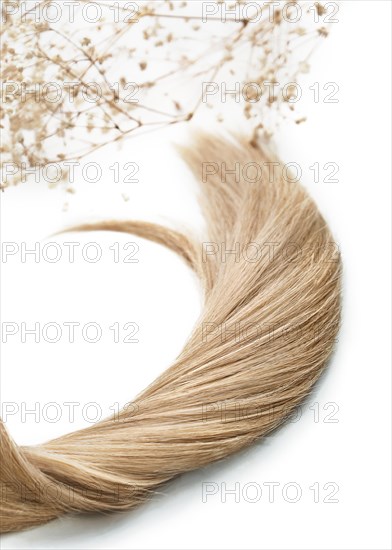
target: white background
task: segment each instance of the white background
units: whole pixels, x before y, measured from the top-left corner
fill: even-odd
[[[246,451],[219,464],[185,475],[165,487],[157,497],[136,511],[104,517],[66,517],[28,532],[3,536],[1,548],[56,549],[196,548],[331,549],[391,549],[390,528],[390,298],[390,82],[390,28],[391,4],[387,1],[343,1],[331,35],[313,56],[309,81],[336,82],[340,85],[339,104],[308,103],[306,125],[287,124],[276,138],[282,159],[305,166],[332,161],[340,165],[338,184],[315,184],[308,169],[302,179],[330,224],[344,257],[343,324],[329,370],[301,410],[301,418]],[[130,202],[121,201],[121,185],[99,184],[80,186],[67,212],[62,212],[63,191],[49,191],[46,185],[21,185],[2,194],[2,241],[100,242],[105,258],[97,264],[60,262],[56,264],[10,261],[2,265],[2,322],[95,321],[104,326],[132,321],[140,325],[139,344],[114,344],[111,331],[106,331],[100,343],[89,344],[79,339],[74,344],[24,343],[15,338],[2,345],[2,402],[33,403],[98,402],[106,417],[113,403],[125,404],[169,365],[180,351],[203,306],[197,280],[180,259],[162,247],[131,236],[106,233],[47,236],[59,229],[80,221],[120,217],[147,219],[182,227],[200,227],[195,183],[171,144],[191,140],[189,124],[166,132],[153,133],[128,142],[121,152],[108,148],[99,154],[101,164],[136,162],[141,166],[140,183],[129,188]],[[20,414],[10,415],[6,424],[18,444],[34,444],[89,424],[79,414],[72,424],[65,418],[58,422],[35,422],[31,414],[24,423]],[[241,495],[238,503],[232,494],[222,503],[222,491],[202,502],[202,482],[226,483],[227,488],[275,481],[279,483],[273,503],[268,502],[267,492],[254,504]],[[107,248],[115,242],[124,243],[131,241],[139,243],[138,264],[114,263]],[[310,484],[338,483],[338,503],[315,503]],[[283,498],[282,487],[290,481],[301,486],[302,498],[291,504]],[[336,422],[323,422],[328,411],[322,407],[330,402],[337,404]],[[315,421],[315,402],[320,408],[319,422]]]

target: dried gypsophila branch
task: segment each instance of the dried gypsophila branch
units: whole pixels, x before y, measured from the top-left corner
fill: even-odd
[[[294,23],[282,17],[283,7],[272,12],[268,11],[256,22],[248,18],[230,16],[224,25],[219,24],[219,17],[214,16],[203,22],[203,15],[195,10],[194,2],[144,1],[138,3],[138,10],[133,12],[115,2],[93,2],[102,7],[102,17],[86,31],[79,7],[76,11],[76,25],[64,20],[54,23],[44,20],[43,13],[53,5],[53,0],[39,0],[35,10],[28,10],[21,16],[21,0],[14,1],[6,0],[3,4],[2,51],[3,67],[1,71],[2,95],[0,116],[2,134],[2,166],[6,163],[29,167],[80,159],[110,143],[119,143],[142,130],[156,129],[191,120],[204,107],[209,107],[220,122],[225,121],[225,114],[217,112],[222,105],[202,95],[202,83],[221,80],[239,82],[243,86],[250,82],[265,91],[265,83],[297,82],[300,73],[309,71],[308,60],[319,39],[329,34],[323,23],[311,22],[309,5],[305,2],[297,2],[309,20]],[[283,97],[265,92],[257,102],[254,96],[254,88],[250,87],[242,107],[252,139],[262,132],[264,138],[270,136],[279,120],[295,110],[289,95]],[[18,170],[2,182],[2,188],[19,183],[22,171]],[[231,10],[244,4],[242,0],[224,3]],[[112,21],[115,7],[126,15]],[[186,33],[178,34],[178,19],[185,25]],[[61,177],[65,182],[69,174],[65,166]],[[323,5],[316,3],[318,14],[324,14]],[[297,124],[305,118],[296,116]],[[8,9],[17,4],[20,10]],[[268,116],[272,111],[279,117]],[[88,4],[88,0],[82,0],[81,5]]]

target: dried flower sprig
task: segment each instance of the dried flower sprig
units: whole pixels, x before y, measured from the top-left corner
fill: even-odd
[[[264,2],[261,13],[251,13],[244,0],[233,2],[142,1],[137,3],[93,2],[96,11],[99,6],[99,18],[93,22],[85,9],[92,9],[90,0],[82,0],[75,9],[58,20],[53,16],[59,11],[59,3],[52,0],[38,0],[29,10],[21,0],[4,0],[2,7],[2,89],[0,111],[2,138],[2,166],[11,164],[15,167],[2,182],[2,189],[22,180],[21,166],[27,168],[78,160],[110,143],[121,141],[140,132],[189,121],[203,108],[209,107],[219,120],[225,120],[225,105],[240,97],[240,106],[254,138],[262,131],[267,137],[274,130],[268,112],[285,117],[296,109],[292,100],[300,73],[309,71],[308,60],[317,42],[329,33],[323,19],[325,10],[320,3],[283,1],[276,9],[276,2]],[[276,93],[276,86],[286,84],[285,94]],[[67,180],[66,166],[61,179]],[[201,8],[207,4],[208,8],[204,14]],[[305,118],[296,116],[297,124]]]

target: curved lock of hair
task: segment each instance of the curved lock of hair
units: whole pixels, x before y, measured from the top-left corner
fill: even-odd
[[[313,201],[299,183],[293,183],[280,176],[253,181],[219,169],[224,165],[275,162],[276,158],[262,147],[251,146],[240,139],[217,139],[200,134],[196,136],[192,147],[179,150],[200,182],[200,200],[207,231],[200,240],[164,227],[145,222],[113,221],[81,226],[72,230],[104,230],[128,232],[158,242],[177,252],[199,276],[204,292],[204,307],[199,320],[176,361],[117,416],[37,446],[17,446],[1,421],[1,532],[16,531],[39,525],[69,512],[125,510],[136,506],[151,496],[160,485],[178,475],[229,456],[277,427],[307,395],[322,372],[331,353],[339,325],[341,262],[328,227]],[[237,251],[222,258],[219,249]],[[239,403],[246,415],[236,415]]]

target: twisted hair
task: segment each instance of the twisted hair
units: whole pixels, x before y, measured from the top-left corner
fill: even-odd
[[[226,161],[238,160],[241,164],[275,162],[275,157],[262,146],[250,145],[239,139],[228,141],[198,134],[191,149],[182,148],[181,152],[199,180],[201,205],[206,224],[206,234],[203,240],[151,223],[136,221],[110,221],[80,226],[72,230],[102,230],[127,232],[155,241],[177,252],[199,276],[204,294],[204,307],[199,320],[175,363],[118,414],[88,427],[36,446],[17,446],[1,421],[1,532],[16,531],[42,524],[70,512],[125,510],[139,505],[162,484],[178,475],[225,458],[275,429],[307,395],[322,372],[332,351],[339,324],[341,262],[327,225],[313,201],[300,184],[279,176],[250,182],[228,171],[223,178],[216,167]],[[204,161],[213,161],[215,167],[207,177],[201,177],[201,168]],[[257,252],[264,243],[273,243],[266,254]],[[223,256],[218,253],[222,246],[235,253]],[[239,402],[247,414],[237,414]]]

